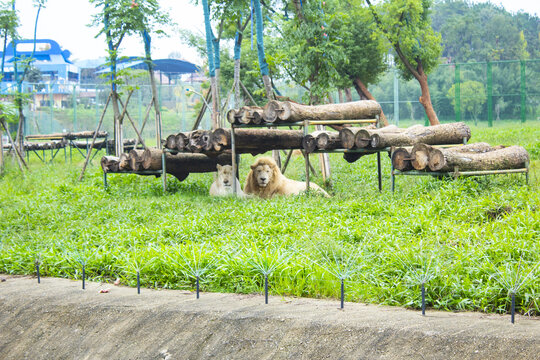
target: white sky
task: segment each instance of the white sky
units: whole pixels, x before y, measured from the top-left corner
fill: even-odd
[[[98,11],[86,0],[48,0],[46,7],[41,10],[37,32],[37,38],[49,38],[58,42],[62,49],[66,49],[72,52],[71,60],[79,60],[94,59],[106,56],[104,37],[94,38],[98,28],[87,27],[91,20],[91,16]],[[167,9],[177,28],[183,28],[203,32],[204,28],[202,6],[194,6],[190,0],[159,0],[163,9]],[[167,38],[152,38],[152,52],[153,58],[165,58],[172,52],[179,52],[185,60],[200,64],[200,60],[195,51],[189,48],[181,43],[176,29],[164,29],[171,36]],[[18,30],[21,37],[27,39],[33,38],[34,25],[37,9],[33,5],[33,0],[16,0],[16,8],[19,13],[21,25]],[[501,5],[511,12],[517,12],[522,10],[531,14],[540,15],[540,0],[492,0],[494,4]],[[139,38],[125,39],[120,53],[124,56],[144,55],[144,46]],[[487,2],[485,1],[473,0],[476,2]]]

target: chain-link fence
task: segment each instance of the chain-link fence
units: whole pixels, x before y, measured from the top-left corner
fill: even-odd
[[[442,122],[465,121],[481,126],[495,126],[499,124],[540,121],[540,59],[535,60],[453,64],[442,64],[428,77],[433,106]],[[106,85],[24,84],[22,89],[27,94],[25,134],[41,134],[66,131],[95,130],[111,88]],[[395,69],[390,69],[381,78],[378,84],[369,87],[373,95],[381,103],[384,113],[391,123],[403,126],[427,121],[423,107],[419,102],[420,88],[417,80],[403,81]],[[173,85],[157,85],[162,115],[162,132],[164,136],[171,133],[190,130],[193,126],[203,102],[201,87],[199,83],[190,84],[181,82]],[[151,86],[142,84],[134,92],[128,104],[128,113],[135,124],[141,127],[148,111],[151,98]],[[279,85],[282,94],[300,102],[305,90],[296,86]],[[143,138],[153,139],[155,135],[153,111],[151,112],[143,132]],[[103,129],[113,133],[112,106],[108,107],[103,124]],[[126,118],[125,138],[135,138],[135,133]],[[201,122],[200,128],[210,128],[210,117],[208,111]],[[126,100],[128,89],[121,89],[122,99]],[[332,94],[333,101],[339,101],[338,91]],[[353,89],[352,100],[360,99]],[[222,89],[222,97],[225,98],[227,89]],[[4,94],[9,94],[10,89],[2,89]]]

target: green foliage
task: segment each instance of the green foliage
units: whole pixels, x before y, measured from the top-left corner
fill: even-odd
[[[350,87],[351,81],[358,78],[366,85],[376,83],[383,72],[387,70],[387,63],[384,59],[387,50],[387,46],[380,34],[376,34],[376,27],[371,16],[368,9],[359,5],[354,1],[350,3],[345,2],[341,4],[343,11],[340,15],[342,18],[341,23],[342,27],[339,29],[340,37],[340,45],[343,56],[338,58],[335,66],[337,71],[341,78],[337,81],[336,86],[340,88]]]
[[[482,111],[487,99],[486,91],[483,84],[477,81],[472,81],[471,80],[460,83],[460,102],[461,108],[470,113],[471,113],[476,122],[478,116]],[[454,84],[448,91],[447,95],[457,112],[457,105],[455,99],[456,85]]]
[[[419,67],[427,75],[438,65],[442,50],[441,43],[441,35],[432,29],[430,16],[431,0],[387,0],[375,7],[370,6],[374,14],[380,33],[386,38],[397,53],[396,63],[403,78],[409,80],[413,78],[411,70],[419,72]]]

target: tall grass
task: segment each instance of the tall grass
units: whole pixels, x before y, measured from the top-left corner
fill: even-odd
[[[211,198],[206,194],[213,179],[211,174],[192,174],[181,184],[169,178],[169,192],[163,195],[160,180],[132,175],[110,175],[108,191],[103,189],[101,170],[91,167],[83,183],[76,182],[81,162],[44,165],[32,159],[32,172],[22,176],[15,166],[10,165],[0,179],[0,272],[12,274],[34,274],[34,259],[40,258],[41,274],[78,279],[83,262],[88,277],[95,280],[120,279],[135,286],[135,274],[139,272],[143,286],[193,290],[197,276],[205,290],[248,293],[261,291],[267,275],[272,293],[284,295],[339,298],[341,279],[345,279],[347,300],[420,308],[419,287],[426,283],[426,305],[437,309],[506,312],[510,307],[509,291],[515,283],[521,285],[516,293],[516,306],[521,313],[540,314],[540,281],[535,267],[540,260],[539,129],[532,126],[519,128],[473,129],[474,141],[524,145],[532,155],[530,185],[525,187],[523,176],[515,175],[443,180],[420,178],[399,178],[394,195],[389,190],[389,159],[383,156],[384,192],[378,193],[375,158],[367,156],[352,164],[345,163],[338,154],[331,155],[333,178],[329,191],[333,198],[302,196],[267,200],[253,199]],[[294,157],[286,176],[303,180],[303,159]],[[244,155],[241,166],[241,180],[246,177],[252,158]],[[521,282],[507,282],[514,277],[518,268]]]

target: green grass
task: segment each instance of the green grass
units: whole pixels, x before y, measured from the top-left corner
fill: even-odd
[[[473,141],[486,141],[493,144],[520,144],[527,148],[532,158],[529,187],[522,174],[445,180],[417,177],[398,177],[396,192],[390,193],[390,161],[383,155],[384,192],[378,193],[375,156],[367,156],[350,165],[337,154],[331,155],[333,182],[327,189],[334,197],[303,196],[265,200],[256,199],[212,198],[207,195],[212,179],[212,174],[192,174],[182,184],[169,178],[169,193],[163,195],[159,178],[130,175],[110,175],[108,191],[103,189],[101,169],[91,166],[84,181],[76,182],[82,164],[63,164],[62,157],[51,165],[43,165],[33,159],[32,172],[22,176],[12,164],[0,179],[0,273],[33,274],[35,262],[39,260],[42,275],[80,278],[82,262],[90,279],[107,280],[118,278],[134,286],[136,273],[140,269],[143,286],[193,290],[196,276],[200,274],[202,290],[251,293],[262,291],[265,273],[269,275],[271,293],[275,294],[314,297],[339,297],[340,277],[345,279],[347,300],[418,308],[420,304],[420,285],[425,281],[428,306],[439,309],[507,312],[510,305],[508,293],[525,279],[517,291],[516,302],[521,313],[540,315],[540,282],[537,265],[540,261],[540,147],[540,128],[532,125],[473,129]],[[299,180],[303,179],[304,159],[294,157],[286,175]],[[252,157],[243,156],[241,170],[241,183],[245,179]]]

